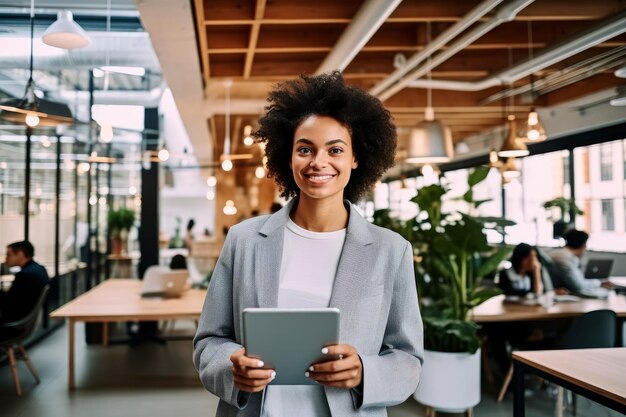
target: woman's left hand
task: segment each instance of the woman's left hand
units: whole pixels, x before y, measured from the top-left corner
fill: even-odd
[[[353,388],[361,385],[363,371],[361,361],[357,352],[353,346],[346,344],[339,344],[326,347],[327,351],[322,353],[339,357],[339,359],[312,365],[307,372],[308,377],[323,385],[332,387],[343,388]]]

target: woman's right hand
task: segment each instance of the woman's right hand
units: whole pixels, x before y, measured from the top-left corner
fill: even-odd
[[[231,369],[233,374],[235,385],[239,390],[252,393],[261,391],[275,378],[276,374],[274,370],[270,369],[263,369],[263,362],[258,359],[252,358],[245,356],[245,349],[241,348],[232,354],[230,359],[233,364]]]

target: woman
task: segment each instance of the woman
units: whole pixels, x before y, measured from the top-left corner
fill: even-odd
[[[267,168],[286,198],[295,197],[276,214],[249,219],[231,228],[214,271],[194,343],[194,362],[204,386],[219,397],[218,416],[351,416],[355,415],[386,416],[386,406],[401,403],[416,390],[422,363],[422,325],[417,301],[411,245],[397,234],[367,223],[351,204],[370,191],[386,169],[393,165],[396,143],[396,133],[389,114],[378,100],[359,89],[346,85],[339,72],[286,82],[270,93],[267,112],[259,121],[259,130],[254,134],[258,141],[266,143]],[[328,347],[328,354],[338,356],[339,360],[314,365],[307,375],[319,385],[305,386],[267,386],[275,375],[272,370],[262,369],[260,361],[247,357],[241,343],[241,311],[248,307],[313,308],[335,307],[341,310],[340,344]]]
[[[543,294],[544,290],[544,286],[542,278],[542,272],[541,263],[539,262],[536,249],[525,243],[520,243],[514,249],[511,258],[511,268],[500,271],[499,286],[505,295],[515,295],[524,296],[530,293],[537,295]]]

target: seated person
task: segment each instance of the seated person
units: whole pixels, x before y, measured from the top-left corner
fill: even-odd
[[[27,315],[33,308],[44,287],[49,283],[49,278],[45,268],[33,260],[34,252],[34,247],[29,241],[20,241],[9,244],[6,249],[6,262],[7,266],[12,267],[18,266],[22,269],[15,274],[15,278],[8,292],[0,292],[0,322],[9,322],[21,319]]]
[[[603,283],[599,280],[593,279],[586,279],[583,271],[581,267],[581,259],[586,252],[586,244],[589,236],[586,232],[574,229],[570,229],[564,233],[563,237],[566,242],[565,247],[552,251],[550,254],[553,264],[552,278],[555,286],[561,286],[566,288],[570,291],[577,291],[586,290],[602,286],[607,288],[611,288],[612,284],[608,282]]]
[[[515,295],[524,296],[531,292],[537,295],[541,295],[544,291],[544,283],[541,265],[538,259],[536,249],[525,243],[520,243],[514,249],[510,260],[512,265],[510,269],[505,269],[500,272],[498,285],[502,290],[505,295]]]
[[[530,293],[540,295],[546,292],[554,290],[551,278],[546,268],[542,266],[537,249],[525,243],[520,243],[514,249],[510,260],[512,265],[511,268],[500,271],[498,285],[505,295],[511,295],[524,296]],[[558,288],[554,291],[558,294],[565,294],[569,292],[563,288]]]
[[[172,271],[173,270],[187,269],[187,264],[185,256],[181,254],[177,254],[172,257],[169,267]]]

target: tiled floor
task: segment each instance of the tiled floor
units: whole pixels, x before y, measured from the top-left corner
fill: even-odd
[[[217,399],[201,387],[191,360],[192,350],[190,341],[169,342],[165,345],[148,343],[132,347],[125,345],[113,345],[108,348],[84,344],[83,325],[77,325],[76,374],[77,389],[70,393],[67,389],[67,327],[63,327],[42,342],[30,349],[30,353],[43,381],[37,386],[23,364],[18,365],[23,391],[22,398],[15,395],[10,369],[7,365],[0,367],[0,417],[87,417],[126,416],[130,417],[213,416],[217,405]],[[483,386],[483,399],[474,412],[479,417],[512,415],[512,401],[510,394],[502,404],[494,401],[497,386]],[[545,389],[533,393],[532,397],[527,399],[527,415],[551,417],[553,413],[553,403]],[[579,397],[577,416],[617,416],[619,414]],[[389,417],[412,417],[424,415],[423,408],[411,398],[403,404],[389,409]],[[192,322],[178,321],[176,327],[178,332],[191,333]]]

